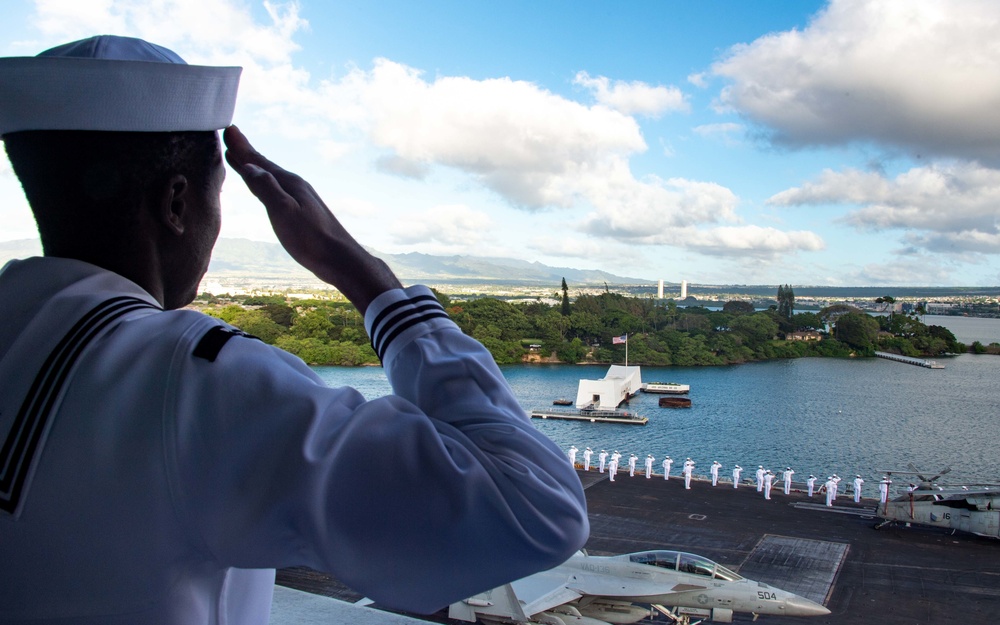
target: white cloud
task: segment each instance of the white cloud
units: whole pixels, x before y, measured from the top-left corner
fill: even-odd
[[[767,35],[749,44],[734,46],[727,57],[713,66],[711,71],[733,81],[721,94],[721,105],[734,108],[748,118],[772,129],[774,141],[790,145],[839,144],[855,141],[872,141],[926,155],[945,155],[1000,163],[1000,71],[1000,47],[996,43],[997,26],[1000,21],[1000,4],[991,0],[833,0],[806,28]]]
[[[664,113],[674,111],[686,112],[691,109],[683,93],[676,87],[653,86],[637,81],[630,82],[620,81],[611,82],[607,77],[601,76],[592,78],[586,71],[577,72],[574,83],[582,86],[591,91],[598,103],[627,115],[642,115],[656,118]]]
[[[472,250],[479,242],[491,237],[492,221],[488,215],[463,205],[440,205],[432,208],[420,214],[398,217],[389,226],[389,231],[396,243],[404,245],[417,243],[433,245],[438,251]]]
[[[846,215],[844,221],[860,229],[880,231],[896,229],[910,231],[906,242],[913,246],[935,251],[955,253],[959,252],[1000,253],[1000,228],[997,209],[1000,204],[1000,170],[988,168],[972,163],[953,163],[914,168],[890,179],[877,173],[848,170],[842,172],[826,171],[814,182],[776,194],[767,201],[775,205],[854,204],[862,207]]]
[[[744,126],[741,124],[729,122],[731,123],[723,123],[707,124],[696,126],[691,131],[704,138],[717,138],[727,144],[734,144],[738,142],[733,135],[744,132]]]
[[[655,234],[669,228],[695,228],[722,222],[737,222],[735,193],[717,184],[682,179],[634,178],[628,159],[648,149],[635,115],[655,115],[689,108],[680,89],[578,74],[577,81],[593,93],[598,103],[590,106],[564,98],[535,84],[506,77],[478,80],[461,76],[426,77],[420,70],[386,59],[376,59],[369,70],[349,66],[344,73],[317,80],[293,62],[296,35],[309,27],[295,3],[264,3],[268,18],[258,22],[246,4],[238,0],[160,0],[156,2],[105,1],[81,4],[73,1],[39,0],[34,23],[49,45],[100,32],[115,32],[141,37],[179,51],[190,63],[243,65],[244,70],[235,121],[246,120],[253,137],[273,135],[316,142],[319,160],[336,160],[347,153],[382,154],[374,163],[375,170],[418,180],[429,176],[435,167],[451,168],[513,205],[531,211],[557,207],[592,211],[583,228],[594,236],[642,243],[659,241],[687,248],[689,240]],[[479,240],[485,215],[467,208],[445,207],[397,223],[391,230],[397,241],[431,240],[436,246],[451,247]],[[755,243],[770,251],[777,239],[755,235],[738,240],[719,235],[706,249],[732,240],[741,250]],[[230,214],[252,218],[254,204],[242,195],[234,194]],[[267,224],[230,226],[226,235],[248,236],[252,229],[264,230]],[[789,249],[804,249],[797,233],[788,233]],[[654,235],[642,232],[641,223],[652,224]]]
[[[418,179],[423,179],[429,174],[429,168],[427,164],[419,161],[409,160],[394,154],[382,156],[375,160],[375,165],[377,170],[384,173],[405,178]]]

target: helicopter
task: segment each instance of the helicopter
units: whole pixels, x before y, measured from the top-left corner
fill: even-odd
[[[911,464],[908,471],[882,471],[890,481],[893,475],[915,476],[919,483],[912,483],[907,492],[878,506],[876,515],[883,520],[875,525],[875,530],[898,523],[924,525],[957,531],[967,532],[986,537],[1000,538],[1000,484],[975,484],[937,485],[937,480],[951,471],[949,466],[929,478]]]

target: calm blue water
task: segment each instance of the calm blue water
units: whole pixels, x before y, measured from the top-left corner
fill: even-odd
[[[965,355],[939,359],[947,368],[935,370],[878,359],[807,358],[721,367],[642,367],[644,381],[673,381],[690,384],[691,409],[660,409],[655,395],[640,395],[632,400],[630,407],[651,420],[644,426],[533,420],[537,427],[565,449],[572,445],[645,456],[649,452],[659,460],[668,453],[676,460],[690,456],[697,463],[696,473],[705,474],[714,459],[724,464],[723,476],[737,463],[750,470],[761,464],[773,470],[791,466],[803,480],[810,472],[822,478],[833,473],[849,477],[859,472],[869,482],[877,481],[882,469],[904,469],[909,462],[932,474],[947,466],[954,468],[948,477],[955,480],[1000,481],[1000,356]],[[579,378],[603,378],[606,366],[515,365],[501,368],[525,410],[551,406],[553,398],[575,398]],[[315,369],[330,386],[352,385],[369,399],[391,392],[382,368],[319,367]]]

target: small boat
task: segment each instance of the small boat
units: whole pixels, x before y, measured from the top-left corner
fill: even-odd
[[[573,405],[574,401],[570,399],[561,398],[553,401],[553,405],[565,406],[569,406]]]
[[[642,384],[642,390],[648,393],[671,394],[687,394],[690,390],[690,385],[673,382],[650,382]]]
[[[690,408],[692,404],[691,400],[687,398],[677,397],[663,397],[658,400],[659,407],[668,408]]]

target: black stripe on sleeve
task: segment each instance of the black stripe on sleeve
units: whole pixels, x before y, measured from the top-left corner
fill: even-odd
[[[398,301],[388,306],[379,313],[372,322],[372,340],[373,346],[379,342],[378,335],[382,330],[381,326],[383,321],[394,312],[405,306],[417,304],[421,302],[430,301],[436,303],[440,308],[440,302],[432,295],[420,295],[410,299]]]
[[[436,318],[449,318],[448,314],[440,307],[436,310],[419,316],[410,316],[404,321],[395,325],[385,338],[382,344],[382,350],[376,350],[380,360],[384,358],[385,351],[394,339],[401,333],[414,325]]]

